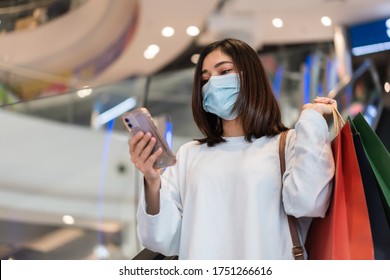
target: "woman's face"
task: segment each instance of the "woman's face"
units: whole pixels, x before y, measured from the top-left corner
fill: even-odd
[[[203,62],[202,69],[202,84],[208,83],[207,82],[211,76],[218,76],[227,74],[232,73],[236,73],[236,71],[232,60],[231,57],[225,54],[218,49],[210,53],[206,56]]]

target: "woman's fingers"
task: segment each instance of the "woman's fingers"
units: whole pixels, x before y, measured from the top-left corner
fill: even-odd
[[[148,133],[144,134],[143,132],[138,132],[137,134],[133,136],[130,142],[130,152],[133,157],[138,158],[142,157],[145,158],[145,153],[146,155],[145,149],[150,150],[149,153],[150,154],[151,149],[147,148],[150,143],[151,135],[152,134]]]
[[[336,100],[326,97],[316,97],[313,101],[313,103],[310,103],[304,104],[302,108],[303,110],[308,109],[313,109],[325,116],[326,115],[332,114],[332,110],[329,106],[329,105],[337,109],[337,104]]]
[[[156,143],[156,139],[152,137],[150,133],[146,133],[141,139],[138,143],[136,147],[135,152],[141,160],[145,162],[148,157],[149,157]]]
[[[161,147],[157,149],[156,150],[154,153],[150,154],[150,156],[146,159],[145,163],[150,165],[153,166],[155,162],[158,158],[163,152],[162,148]],[[154,137],[153,139],[155,139]]]
[[[318,97],[313,100],[314,104],[325,104],[330,105],[335,108],[337,109],[337,101],[334,99],[326,97]],[[329,110],[325,110],[327,114],[330,114],[331,112],[330,108]]]
[[[337,104],[336,100],[332,99],[333,98],[323,97],[317,97],[312,101],[315,103],[321,103],[335,105]]]
[[[153,166],[158,157],[162,154],[162,149],[157,149],[154,153],[153,150],[157,141],[149,132],[144,134],[143,132],[139,132],[133,136],[131,140],[129,140],[129,150],[132,163],[133,162],[137,169],[144,173],[154,172]]]
[[[145,134],[141,131],[137,133],[129,140],[129,142],[130,154],[134,154],[135,150],[136,147],[138,142],[141,140],[144,135]]]

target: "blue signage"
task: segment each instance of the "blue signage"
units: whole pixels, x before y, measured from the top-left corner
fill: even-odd
[[[352,55],[358,56],[383,51],[390,50],[390,17],[388,18],[382,19],[375,21],[354,25],[349,27],[349,32],[351,48]]]

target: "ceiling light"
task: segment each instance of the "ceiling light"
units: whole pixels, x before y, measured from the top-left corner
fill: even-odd
[[[321,23],[325,26],[330,26],[332,25],[332,21],[330,17],[326,16],[322,16],[324,17],[321,17]]]
[[[283,27],[283,20],[279,18],[274,18],[272,21],[273,26],[277,28],[279,28]]]
[[[387,35],[390,39],[390,19],[387,19],[385,25],[386,23],[387,31]]]
[[[97,116],[95,122],[95,126],[100,127],[100,126],[105,124],[119,116],[128,111],[132,109],[136,106],[136,99],[132,97],[129,98]]]
[[[390,83],[388,82],[387,81],[384,85],[384,89],[386,93],[390,93]]]
[[[92,89],[90,88],[84,88],[77,91],[77,93],[78,97],[83,98],[87,97],[88,96],[92,93]]]
[[[74,224],[75,221],[73,217],[69,215],[64,215],[62,218],[64,224],[70,225]]]
[[[186,31],[188,35],[193,37],[198,35],[200,32],[199,28],[195,26],[189,26],[186,30]]]
[[[172,37],[174,35],[175,31],[172,27],[168,26],[167,26],[163,28],[161,34],[165,37]]]
[[[144,57],[147,59],[152,59],[157,55],[160,50],[160,47],[158,45],[152,44],[153,45],[149,45],[147,49],[144,52]]]
[[[193,64],[197,64],[198,60],[199,60],[199,56],[201,55],[197,54],[193,54],[191,57],[191,61]]]

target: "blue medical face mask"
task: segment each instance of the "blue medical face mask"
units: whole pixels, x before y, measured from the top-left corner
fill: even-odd
[[[226,120],[232,120],[237,117],[237,113],[231,111],[237,99],[238,94],[240,90],[239,81],[239,77],[237,73],[228,74],[219,76],[211,76],[208,82],[204,85],[202,89],[203,97],[203,107],[206,112],[212,113]]]

